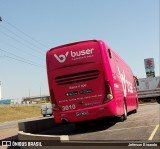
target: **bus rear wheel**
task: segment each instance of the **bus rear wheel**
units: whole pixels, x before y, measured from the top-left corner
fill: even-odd
[[[135,110],[133,110],[133,113],[137,113],[138,106],[138,102]]]

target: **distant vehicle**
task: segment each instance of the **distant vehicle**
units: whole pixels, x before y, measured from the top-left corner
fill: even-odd
[[[138,83],[139,82],[137,86],[138,97],[139,99],[148,98],[154,98],[158,99],[159,98],[160,100],[160,77],[153,77],[149,78],[150,77],[146,78],[142,78],[138,79]]]
[[[41,108],[41,113],[43,116],[44,118],[47,114],[48,115],[52,116],[53,111],[52,108],[52,104],[50,103],[42,103]]]
[[[84,41],[72,43],[60,46],[53,48],[47,52],[46,58],[48,79],[50,93],[52,106],[53,106],[54,118],[55,123],[72,122],[79,122],[96,119],[109,116],[117,116],[121,118],[121,120],[126,120],[128,112],[132,111],[136,112],[138,107],[138,101],[137,94],[134,77],[130,68],[110,47],[101,40],[87,40],[89,41]]]
[[[10,99],[3,99],[1,100],[0,101],[0,105],[3,104],[13,104],[12,100]]]

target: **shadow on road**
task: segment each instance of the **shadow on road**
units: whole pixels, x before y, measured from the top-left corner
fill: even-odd
[[[96,120],[89,121],[85,122],[77,123],[73,123],[60,125],[54,128],[52,128],[48,130],[42,132],[38,132],[37,134],[58,135],[71,135],[82,134],[92,132],[102,131],[107,129],[111,127],[116,124],[117,120],[113,117],[107,117],[107,118]]]
[[[160,97],[156,99],[157,103],[160,104]]]

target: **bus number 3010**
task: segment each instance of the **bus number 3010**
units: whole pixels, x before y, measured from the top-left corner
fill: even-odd
[[[62,111],[65,111],[72,110],[76,109],[76,106],[77,105],[74,104],[70,105],[62,106]]]

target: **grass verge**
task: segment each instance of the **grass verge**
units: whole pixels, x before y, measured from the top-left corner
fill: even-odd
[[[0,122],[12,121],[22,119],[36,117],[41,116],[41,105],[1,105],[0,108]]]

